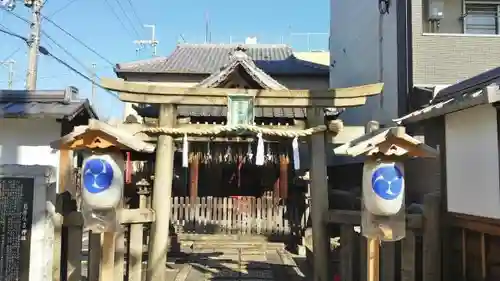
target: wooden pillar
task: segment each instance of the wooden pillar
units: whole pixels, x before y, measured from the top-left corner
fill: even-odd
[[[367,263],[367,281],[380,281],[380,240],[376,238],[367,238],[367,253],[366,257]],[[365,127],[365,134],[367,134],[376,131],[380,126],[378,122],[373,120],[369,121]]]
[[[59,172],[58,193],[62,193],[65,191],[69,191],[74,197],[76,190],[72,185],[71,179],[73,162],[72,161],[73,151],[66,149],[61,149],[59,152]]]
[[[99,280],[114,280],[115,272],[115,233],[111,232],[105,232],[101,234],[101,260],[100,273]]]
[[[313,281],[328,281],[329,253],[330,248],[326,225],[323,223],[322,216],[328,209],[328,191],[327,170],[326,147],[326,137],[325,133],[318,133],[310,136],[310,173],[311,195],[311,212],[313,244]],[[324,125],[324,114],[322,108],[308,108],[307,115],[309,126],[311,127],[319,125]]]
[[[279,175],[279,187],[280,197],[285,200],[287,199],[288,195],[288,169],[289,167],[288,162],[289,164],[288,158],[285,154],[280,156]]]
[[[424,209],[423,213],[424,217],[423,246],[423,279],[427,281],[437,281],[441,280],[441,245],[440,228],[441,224],[440,217],[441,213],[440,204],[440,198],[439,194],[430,193],[424,196]]]
[[[167,252],[169,241],[169,228],[172,198],[174,148],[173,137],[166,135],[160,135],[158,138],[156,151],[155,174],[152,197],[152,207],[155,212],[156,219],[151,226],[151,237],[149,245],[149,255],[148,268],[146,278],[147,281],[162,281],[166,280],[166,266]],[[176,109],[174,105],[170,104],[160,104],[159,126],[174,127],[176,119]]]
[[[129,257],[129,281],[141,281],[142,267],[143,245],[143,224],[132,224],[130,232]],[[149,188],[149,184],[145,179],[136,184],[138,188],[137,192],[139,196],[139,209],[145,209],[147,206],[147,197],[150,191]]]
[[[195,200],[198,196],[199,171],[200,158],[200,154],[198,153],[193,153],[191,159],[190,167],[189,172],[190,177],[189,186],[189,195],[191,199]]]
[[[281,174],[279,174],[279,175],[275,182],[274,181],[273,192],[273,200],[275,200],[277,202],[281,197],[280,184],[281,178]],[[275,171],[276,170],[272,170],[273,174]],[[275,165],[274,167],[271,169],[275,169]]]
[[[380,281],[380,258],[379,260],[380,254],[380,240],[376,239],[368,238],[367,241],[367,281]]]

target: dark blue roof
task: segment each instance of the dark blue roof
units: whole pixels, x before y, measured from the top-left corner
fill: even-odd
[[[298,59],[293,55],[293,51],[289,46],[281,44],[276,45],[264,44],[182,44],[177,46],[171,55],[167,57],[162,57],[126,63],[117,64],[115,70],[118,73],[161,73],[184,74],[202,74],[207,75],[217,72],[230,62],[230,55],[236,48],[244,49],[246,54],[252,59],[257,66],[269,75],[310,75],[329,76],[329,67],[324,65]]]
[[[92,118],[97,119],[97,115],[87,99],[75,99],[75,93],[69,88],[65,90],[31,91],[21,90],[0,90],[0,118],[28,118],[33,117],[40,118],[47,117],[59,119],[72,119],[80,113],[85,112]]]

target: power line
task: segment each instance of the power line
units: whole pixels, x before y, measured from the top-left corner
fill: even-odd
[[[139,26],[143,25],[143,23],[141,19],[138,15],[136,11],[136,9],[131,0],[127,0],[132,10],[132,12],[134,16],[137,21]]]
[[[73,73],[71,71],[66,73],[61,74],[45,76],[38,76],[37,78],[38,80],[53,79],[64,77],[69,75]],[[11,81],[15,83],[24,81],[24,79],[13,79],[15,80]],[[99,70],[109,68],[107,67],[97,67],[96,70]],[[9,81],[7,80],[0,80],[0,83],[6,83]]]
[[[135,29],[135,25],[132,22],[130,18],[123,8],[124,7],[120,4],[119,0],[115,0],[115,1],[118,5],[119,8],[125,16],[125,17],[128,21],[136,35],[137,36],[139,36],[139,34],[136,28]]]
[[[92,72],[80,61],[80,60],[70,53],[67,49],[62,46],[46,32],[42,30],[42,34],[50,40],[54,44],[62,50],[69,56],[74,60],[81,66],[90,73]],[[8,11],[17,18],[27,23],[31,24],[28,20],[22,17],[11,11]],[[15,33],[10,32],[10,35],[18,37],[20,35],[13,34]],[[27,40],[26,38],[21,36],[21,39]],[[87,47],[89,46],[84,45]],[[112,62],[111,65],[113,65]]]
[[[111,11],[115,18],[116,18],[123,28],[125,30],[129,33],[129,36],[133,37],[134,36],[130,34],[130,31],[123,22],[118,15],[114,10],[112,6],[109,2],[108,0],[104,0],[104,1],[108,7]]]
[[[5,58],[1,61],[6,61],[11,59],[21,48],[22,47],[19,47],[11,53]]]
[[[9,10],[6,10],[8,13],[21,20],[25,22],[26,23],[30,24],[32,23],[28,20],[20,16],[14,12]]]
[[[63,6],[57,10],[53,12],[49,15],[49,17],[53,17],[53,16],[69,7],[69,6],[79,0],[72,0],[70,1]]]
[[[114,93],[103,87],[99,83],[95,82],[89,77],[76,69],[63,60],[48,51],[48,49],[42,46],[38,46],[38,50],[41,54],[52,58],[84,79],[88,81],[109,93],[113,96],[118,98],[116,93]],[[13,36],[22,40],[28,42],[27,38],[15,33],[6,30],[0,27],[0,32]],[[80,64],[83,65],[81,62],[64,48],[56,42],[54,41],[54,45],[55,44],[64,51],[76,61]],[[55,40],[50,37],[49,35],[48,39]],[[88,70],[84,65],[84,67],[88,72]],[[97,75],[96,78],[100,79]]]
[[[11,31],[2,24],[0,24],[0,27],[2,27],[2,29],[0,29],[0,33],[1,32],[11,36],[18,38],[26,42],[27,44],[28,40],[26,37],[25,37],[15,33]]]
[[[95,85],[99,87],[109,93],[116,98],[118,98],[117,94],[110,91],[101,86],[100,84],[96,82],[91,78],[77,70],[73,67],[64,61],[59,58],[55,56],[47,50],[45,49],[47,51],[45,55],[46,55],[54,59],[58,62],[74,72],[82,78]],[[95,76],[98,78],[100,77]]]
[[[78,42],[90,51],[105,61],[112,66],[114,66],[114,64],[109,60],[100,54],[92,48],[79,39],[77,38],[69,32],[64,29],[56,23],[47,17],[43,15],[42,14],[42,18],[43,18],[52,24],[57,28],[73,39]]]
[[[91,73],[91,70],[88,69],[86,65],[77,58],[70,52],[65,48],[55,41],[52,37],[45,33],[43,34],[50,40],[58,47],[69,56],[83,68],[89,73]]]

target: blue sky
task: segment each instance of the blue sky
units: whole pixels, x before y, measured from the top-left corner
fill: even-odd
[[[329,0],[264,0],[242,1],[216,0],[209,1],[197,0],[170,1],[160,0],[102,0],[47,0],[42,13],[89,46],[112,63],[124,62],[151,57],[151,50],[147,48],[137,54],[133,39],[150,39],[150,29],[144,28],[141,24],[156,24],[159,56],[164,56],[169,54],[182,37],[189,43],[203,43],[205,35],[205,19],[207,14],[210,21],[211,38],[213,43],[229,43],[231,37],[234,42],[242,42],[246,36],[257,36],[259,43],[288,43],[298,50],[308,50],[306,37],[296,35],[290,36],[289,33],[320,32],[329,32]],[[96,63],[96,72],[99,77],[115,77],[111,65],[59,30],[49,22],[43,21],[42,30],[55,40],[56,44],[43,35],[41,42],[49,51],[89,77],[90,75],[84,67],[90,68],[92,63]],[[92,84],[52,59],[41,55],[39,60],[38,89],[60,89],[70,85],[78,87],[82,96],[90,98]],[[0,33],[0,62],[8,57],[16,61],[15,67],[14,88],[24,88],[27,62],[27,48],[25,43],[14,37]],[[108,93],[99,89],[95,105],[100,116],[105,117],[121,117],[124,104]],[[21,35],[27,36],[29,32],[28,24],[16,18],[5,10],[0,10],[0,24]],[[328,35],[310,36],[310,49],[326,49],[328,44]],[[20,1],[13,12],[26,19],[31,19],[30,11]],[[0,88],[7,88],[8,68],[0,66]],[[57,44],[63,46],[71,55],[66,54]],[[78,62],[71,57],[76,57]]]

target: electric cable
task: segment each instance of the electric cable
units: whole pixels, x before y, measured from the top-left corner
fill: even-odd
[[[82,78],[88,81],[112,95],[113,97],[118,98],[118,95],[103,87],[98,83],[91,78],[76,69],[65,61],[61,59],[53,54],[46,48],[42,46],[39,46],[39,53],[52,58],[62,65],[64,66],[78,75]],[[4,33],[9,35],[20,39],[27,43],[29,42],[28,38],[12,32],[6,30],[0,27],[0,32]],[[60,48],[64,51],[76,61],[80,64],[88,71],[87,67],[81,63],[78,59],[49,36],[50,39]],[[96,78],[100,79],[101,78],[96,75]]]
[[[76,41],[86,48],[86,49],[90,51],[112,66],[116,65],[103,56],[94,49],[89,46],[69,32],[60,26],[52,20],[42,14],[42,18],[46,20],[52,24],[57,28],[64,33],[69,36]]]
[[[111,11],[114,16],[118,21],[120,23],[124,30],[126,30],[129,35],[129,36],[133,37],[130,33],[130,31],[123,22],[118,15],[114,10],[112,6],[109,2],[108,0],[104,0],[104,1],[108,7]]]
[[[143,23],[141,19],[138,15],[136,11],[136,9],[132,2],[132,0],[127,0],[132,10],[132,12],[140,27],[141,26],[143,25]]]
[[[64,10],[77,1],[79,0],[72,0],[70,1],[60,8],[50,14],[49,17],[52,17],[60,12]]]

